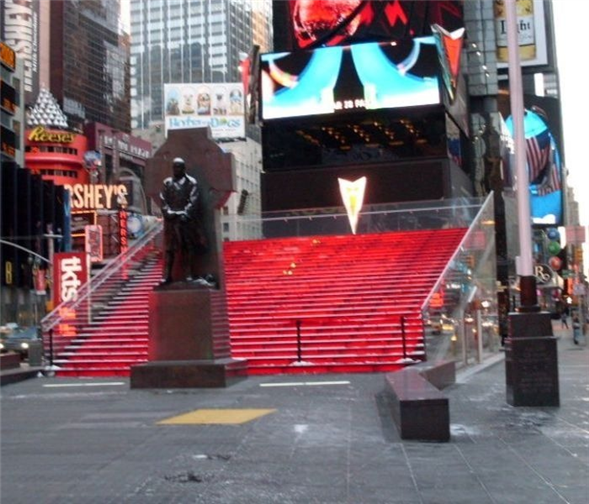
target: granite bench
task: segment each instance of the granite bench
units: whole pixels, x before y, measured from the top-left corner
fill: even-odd
[[[455,365],[453,361],[434,364],[425,363],[393,373],[386,373],[385,378],[385,385],[387,394],[390,399],[392,417],[403,440],[439,441],[446,442],[450,440],[449,401],[439,389],[455,383]]]

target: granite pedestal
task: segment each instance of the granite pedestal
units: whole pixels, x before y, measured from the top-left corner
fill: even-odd
[[[230,358],[229,331],[225,291],[193,285],[187,282],[177,282],[170,285],[157,288],[150,294],[149,303],[150,316],[149,323],[149,332],[148,363],[131,367],[131,388],[194,388],[225,387],[246,376],[246,361]]]
[[[537,313],[510,313],[509,318],[509,336],[506,340],[505,348],[506,356],[505,361],[507,402],[514,406],[560,406],[558,367],[557,340],[553,335],[550,315],[547,311]]]

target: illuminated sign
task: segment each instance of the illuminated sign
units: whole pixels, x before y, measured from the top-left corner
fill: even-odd
[[[1,143],[1,152],[11,157],[15,157],[16,153],[16,136],[14,132],[8,129],[1,125],[0,133]]]
[[[77,184],[73,185],[63,185],[70,192],[72,209],[108,209],[117,208],[119,204],[124,204],[128,195],[126,186],[122,184],[115,185],[97,184]]]
[[[88,274],[87,257],[86,253],[77,253],[67,252],[65,253],[55,253],[53,266],[54,270],[54,280],[53,293],[54,305],[57,306],[63,302],[77,301],[80,288],[88,281]]]
[[[353,234],[356,234],[356,231],[360,213],[363,203],[367,181],[366,177],[362,177],[354,181],[350,181],[340,178],[338,180],[341,194]]]
[[[38,126],[32,130],[29,135],[28,140],[32,142],[39,142],[62,143],[69,143],[73,142],[77,135],[74,133],[62,131],[51,131],[42,126]]]
[[[352,46],[341,46],[320,48],[313,51],[302,51],[287,53],[269,53],[261,55],[261,92],[262,116],[264,120],[325,114],[335,114],[367,109],[371,110],[439,104],[441,100],[438,77],[439,65],[434,36],[396,42],[356,44]]]
[[[0,93],[2,97],[2,100],[0,104],[3,109],[12,114],[15,114],[16,110],[16,92],[14,88],[8,84],[5,80],[0,80]]]
[[[128,248],[128,213],[124,210],[119,211],[119,235],[120,253],[126,252]]]
[[[563,187],[562,176],[563,168],[558,147],[550,126],[551,121],[545,112],[536,111],[525,109],[524,120],[524,128],[527,171],[528,169],[530,196],[530,216],[534,225],[560,226],[563,222]],[[513,129],[513,120],[510,116],[505,124],[512,135]]]
[[[10,69],[14,71],[16,68],[16,58],[15,51],[3,42],[0,42],[0,62]]]

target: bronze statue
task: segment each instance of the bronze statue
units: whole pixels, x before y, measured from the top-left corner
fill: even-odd
[[[164,232],[165,262],[163,283],[169,283],[173,281],[173,266],[179,251],[181,255],[183,269],[187,281],[194,281],[202,285],[210,287],[210,281],[194,276],[195,256],[206,252],[206,241],[199,222],[199,188],[196,179],[187,174],[184,159],[175,157],[172,164],[174,176],[165,178],[160,196],[164,221]]]

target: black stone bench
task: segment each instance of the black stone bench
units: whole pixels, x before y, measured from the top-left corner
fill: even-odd
[[[21,366],[21,356],[17,353],[0,354],[0,386],[3,386],[37,376],[43,369],[40,367]]]
[[[437,441],[448,442],[450,438],[449,400],[438,390],[455,383],[455,362],[443,362],[435,364],[425,363],[393,373],[386,373],[385,378],[386,393],[390,399],[392,416],[402,439],[410,440]]]

